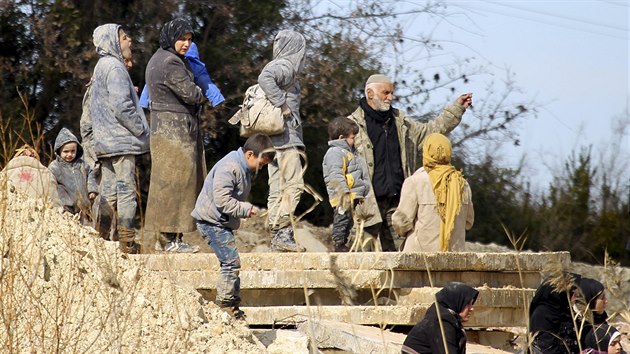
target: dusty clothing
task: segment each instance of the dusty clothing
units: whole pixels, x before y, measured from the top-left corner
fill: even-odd
[[[135,215],[137,206],[136,195],[135,170],[135,155],[126,155],[101,159],[102,165],[101,169],[102,175],[100,186],[100,202],[99,229],[102,233],[107,233],[111,226],[111,220],[116,214],[118,227],[123,227],[129,229],[136,228]]]
[[[370,190],[370,184],[366,161],[359,155],[358,155],[355,148],[349,146],[345,139],[337,139],[328,142],[329,148],[324,157],[322,165],[324,178],[329,198],[330,204],[335,208],[339,203],[342,195],[350,193],[350,200],[366,198]]]
[[[277,150],[273,161],[267,166],[269,177],[268,183],[269,187],[268,204],[268,221],[269,225],[272,230],[286,227],[291,225],[291,216],[294,212],[304,189],[303,171],[300,154],[300,150],[293,148]]]
[[[98,158],[125,155],[139,155],[149,151],[149,127],[143,111],[139,104],[138,97],[122,57],[118,32],[120,26],[113,24],[106,24],[96,28],[93,35],[94,44],[100,57],[94,69],[93,78],[87,105],[92,121],[92,129],[94,136],[94,152]]]
[[[57,189],[55,178],[50,171],[35,158],[26,156],[17,156],[10,160],[0,174],[8,183],[8,188],[12,187],[30,197],[43,199],[48,202],[51,206],[60,207],[61,205]]]
[[[179,37],[189,31],[185,26],[175,28],[167,23],[162,30],[171,29],[168,33],[173,38],[162,38],[166,35],[161,33],[160,44],[161,46],[147,63],[146,78],[151,100],[151,157],[152,167],[145,222],[145,229],[153,232],[172,233],[187,233],[196,230],[194,220],[190,215],[203,184],[205,165],[203,154],[202,135],[199,126],[198,109],[205,98],[200,88],[195,85],[193,76],[184,57],[177,54],[172,46]],[[170,43],[171,47],[163,48]]]
[[[88,197],[89,193],[98,193],[98,189],[92,168],[82,159],[83,151],[82,147],[75,135],[71,133],[68,129],[62,128],[54,143],[55,159],[49,164],[49,169],[55,178],[57,183],[57,189],[63,207],[67,210],[73,213],[81,212],[85,215],[90,215],[91,203]],[[77,143],[77,153],[74,161],[70,162],[63,160],[59,154],[63,145],[72,142]]]
[[[90,81],[85,92],[82,103],[82,114],[80,120],[80,130],[83,152],[84,152],[83,159],[93,169],[95,169],[97,158],[94,149],[94,134],[92,124],[92,120],[90,112],[92,81]]]
[[[240,219],[248,217],[253,207],[246,199],[251,189],[251,182],[252,174],[248,167],[243,150],[240,147],[237,151],[233,151],[217,162],[207,176],[200,194],[197,199],[195,207],[191,214],[197,221],[204,221],[214,225],[235,230],[240,226]]]
[[[280,107],[286,103],[291,111],[291,117],[285,119],[285,132],[270,137],[275,149],[284,149],[292,147],[304,147],[302,131],[302,122],[299,111],[301,98],[300,91],[300,84],[296,77],[303,70],[305,50],[305,39],[299,32],[284,30],[278,33],[274,40],[273,49],[273,60],[264,67],[258,78],[258,83],[271,103],[276,107]]]
[[[471,301],[475,302],[478,295],[478,291],[468,285],[461,283],[450,283],[436,294],[436,301],[427,311],[424,318],[413,327],[406,338],[403,344],[402,353],[408,353],[433,354],[437,353],[450,354],[466,354],[466,337],[460,314]],[[443,326],[444,338],[442,334],[437,313],[438,309]]]
[[[441,220],[437,210],[436,199],[429,176],[423,166],[411,176],[405,180],[401,192],[401,198],[397,209],[392,216],[393,227],[400,236],[407,236],[403,252],[441,252],[440,233],[440,226]],[[464,187],[462,203],[460,212],[455,219],[455,223],[448,246],[448,251],[465,251],[465,232],[473,226],[474,220],[474,211],[471,191],[467,182]]]
[[[416,169],[416,163],[421,145],[426,135],[435,132],[439,132],[443,134],[450,132],[458,125],[465,110],[463,106],[455,104],[445,108],[443,112],[437,117],[427,122],[420,122],[406,117],[402,111],[394,109],[394,121],[399,141],[400,153],[400,159],[404,176],[408,178]],[[355,146],[360,155],[365,158],[367,163],[371,181],[374,174],[375,160],[373,152],[374,148],[368,134],[364,111],[360,106],[348,117],[359,125],[359,132],[355,137]],[[365,225],[370,226],[381,222],[381,214],[378,209],[376,199],[372,194],[366,199],[367,207],[372,211],[374,216],[366,221]]]

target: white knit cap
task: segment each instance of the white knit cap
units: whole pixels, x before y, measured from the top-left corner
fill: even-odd
[[[376,83],[384,83],[393,84],[393,83],[389,77],[383,74],[374,74],[369,77],[366,83],[367,86],[367,84]]]

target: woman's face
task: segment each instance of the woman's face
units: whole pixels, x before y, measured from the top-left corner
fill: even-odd
[[[594,300],[595,302],[593,310],[596,313],[601,314],[605,311],[608,300],[605,294],[605,292],[603,292]]]
[[[174,46],[177,53],[181,55],[185,55],[188,50],[189,49],[192,42],[192,33],[186,33],[176,41]]]
[[[620,339],[619,337],[609,344],[607,353],[610,354],[620,354],[622,348],[620,343]]]
[[[462,322],[467,322],[472,314],[474,310],[473,306],[473,302],[471,299],[471,302],[467,304],[464,308],[459,314],[460,317]]]

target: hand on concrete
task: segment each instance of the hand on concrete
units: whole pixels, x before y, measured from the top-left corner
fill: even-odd
[[[260,212],[260,208],[256,207],[257,206],[252,206],[252,209],[250,210],[249,217],[251,217],[259,214]]]

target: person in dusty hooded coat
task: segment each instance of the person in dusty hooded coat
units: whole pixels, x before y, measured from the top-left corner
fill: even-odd
[[[392,224],[395,231],[400,235],[406,237],[403,252],[420,252],[465,251],[465,234],[474,224],[474,212],[471,189],[461,172],[456,170],[451,164],[452,147],[447,137],[441,134],[434,133],[425,138],[422,151],[424,165],[404,181],[401,191],[401,196],[399,204],[392,217]]]
[[[193,31],[190,23],[186,20],[179,18],[165,23],[160,34],[160,47],[148,62],[146,69],[146,79],[151,99],[151,153],[152,167],[145,223],[145,229],[154,234],[159,235],[159,240],[165,251],[187,253],[196,252],[200,249],[182,241],[183,234],[190,233],[196,230],[195,222],[190,214],[203,185],[205,172],[205,164],[203,153],[202,135],[199,126],[199,110],[205,98],[201,88],[196,85],[185,54],[192,43]]]
[[[108,239],[113,215],[117,215],[117,228],[121,251],[129,253],[140,253],[139,244],[135,243],[135,216],[137,207],[135,162],[137,156],[148,152],[149,127],[143,111],[139,104],[138,97],[124,61],[131,58],[131,39],[118,24],[104,24],[94,30],[93,39],[96,50],[100,58],[95,67],[87,106],[91,117],[94,137],[94,152],[101,166],[100,198],[101,202],[99,220],[97,227],[102,238]]]
[[[300,199],[304,186],[301,158],[304,148],[302,128],[302,122],[299,111],[300,105],[300,84],[297,77],[303,69],[305,52],[305,39],[300,33],[290,30],[282,30],[276,35],[273,45],[273,60],[264,67],[258,78],[258,83],[269,101],[276,107],[280,107],[285,118],[285,128],[283,133],[270,136],[276,152],[275,159],[269,164],[268,169],[269,178],[268,215],[269,224],[272,235],[271,246],[273,251],[304,252],[304,248],[296,244],[291,218]]]
[[[460,122],[463,114],[472,103],[472,92],[459,96],[453,104],[446,107],[439,116],[426,122],[422,122],[406,117],[403,111],[392,107],[394,84],[388,76],[376,74],[369,77],[365,86],[365,97],[360,100],[359,106],[349,117],[359,125],[359,133],[355,138],[355,145],[358,151],[367,161],[373,193],[366,198],[366,207],[372,216],[366,218],[364,224],[366,233],[379,239],[382,251],[395,251],[394,234],[391,229],[391,217],[398,204],[403,181],[416,170],[416,161],[419,148],[427,135],[435,132],[445,134],[453,130]]]
[[[65,210],[73,214],[80,213],[82,222],[87,222],[91,221],[91,201],[95,198],[98,193],[98,189],[94,172],[88,163],[82,158],[83,154],[83,149],[75,135],[70,132],[67,128],[62,128],[57,137],[54,145],[55,159],[50,163],[49,168],[56,180],[58,192],[62,204]]]

